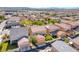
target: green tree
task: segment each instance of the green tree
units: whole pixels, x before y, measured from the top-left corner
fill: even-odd
[[[6,19],[5,18],[4,16],[0,16],[0,22],[1,22]]]
[[[48,24],[53,23],[51,24],[60,23],[60,20],[56,19],[49,19],[48,22]]]
[[[32,25],[32,21],[30,20],[21,20],[20,23],[21,24],[25,26],[28,25]]]
[[[5,17],[4,16],[0,16],[0,20],[5,20]]]
[[[30,42],[35,45],[37,43],[36,36],[30,36]]]
[[[68,38],[64,38],[64,42],[67,43],[69,43],[69,39]]]
[[[44,22],[39,20],[37,21],[33,21],[33,25],[41,25],[39,26],[44,25]]]
[[[50,16],[56,16],[58,14],[55,13]]]
[[[52,36],[49,34],[48,33],[45,37],[45,40],[48,41],[52,40]]]

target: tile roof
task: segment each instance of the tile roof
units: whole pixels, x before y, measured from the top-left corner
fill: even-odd
[[[55,31],[60,29],[58,26],[54,25],[46,25],[45,28],[47,26],[50,32]]]
[[[42,32],[46,33],[47,29],[47,26],[50,32],[55,31],[60,29],[60,28],[54,25],[46,25],[44,26],[31,26],[31,29],[32,33],[37,33]]]
[[[78,49],[79,49],[79,37],[77,37],[72,40],[74,46]]]
[[[78,26],[79,26],[79,21],[73,21],[75,22],[69,21],[61,21],[64,23],[72,26],[72,28],[74,28]]]
[[[52,43],[52,50],[60,52],[78,52],[76,50],[68,45],[62,41],[54,41],[56,42]]]
[[[44,32],[46,32],[46,30],[45,26],[31,26],[31,29],[32,33]]]
[[[61,24],[55,23],[57,24],[54,24],[62,29],[66,30],[64,31],[71,30],[71,25],[70,25],[63,23],[59,23]]]
[[[12,41],[13,40],[17,40],[22,37],[24,36],[28,37],[28,33],[27,28],[23,27],[19,28],[14,28],[10,29],[10,40]]]

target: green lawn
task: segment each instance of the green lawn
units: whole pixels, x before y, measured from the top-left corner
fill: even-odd
[[[0,51],[3,52],[7,51],[8,43],[9,42],[5,42],[1,43],[0,47]]]
[[[10,44],[8,41],[6,42],[2,42],[4,43],[0,44],[0,52],[4,52],[9,50],[17,48],[17,44],[11,45]]]

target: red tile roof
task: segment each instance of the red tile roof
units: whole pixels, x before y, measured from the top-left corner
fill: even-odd
[[[59,23],[54,24],[64,30],[71,30],[71,26],[67,24],[63,23],[57,24]]]

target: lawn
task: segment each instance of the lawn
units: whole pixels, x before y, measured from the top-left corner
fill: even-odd
[[[0,52],[4,52],[9,50],[17,48],[17,44],[10,45],[10,42],[8,40],[7,42],[3,42],[0,46]]]

